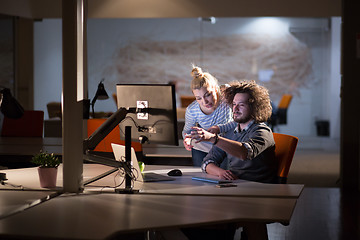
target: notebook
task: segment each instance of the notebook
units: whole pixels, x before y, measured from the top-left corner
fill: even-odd
[[[174,178],[159,174],[149,172],[145,173],[141,173],[135,151],[133,147],[131,147],[131,157],[133,170],[134,175],[138,178],[136,180],[143,182],[148,182],[167,181],[171,181],[176,179]],[[113,143],[111,143],[111,144],[115,158],[118,161],[122,161],[122,159],[125,159],[125,146]]]

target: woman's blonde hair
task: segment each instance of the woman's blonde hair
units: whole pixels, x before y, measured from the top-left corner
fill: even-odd
[[[193,65],[192,66],[193,68],[191,72],[193,79],[191,83],[191,90],[195,89],[199,89],[203,87],[211,87],[215,89],[219,88],[218,87],[218,80],[208,72],[203,72],[201,68],[197,66]]]

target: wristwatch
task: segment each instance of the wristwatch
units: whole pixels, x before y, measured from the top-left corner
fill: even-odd
[[[216,145],[219,140],[219,137],[217,133],[215,135],[215,139],[213,145]]]

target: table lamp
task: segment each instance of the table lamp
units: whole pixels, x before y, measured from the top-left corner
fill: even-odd
[[[102,82],[105,80],[103,79],[102,79],[99,84],[95,95],[91,103],[92,108],[93,118],[95,118],[94,105],[97,99],[102,100],[108,99],[109,97],[104,87],[104,84]]]
[[[22,106],[19,103],[11,94],[10,89],[1,87],[0,94],[0,109],[4,116],[10,118],[19,118],[23,116],[24,110]],[[0,173],[0,183],[2,183],[7,180],[6,178],[6,174],[4,173]]]

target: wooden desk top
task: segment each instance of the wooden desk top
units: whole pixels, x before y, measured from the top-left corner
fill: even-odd
[[[113,191],[105,192],[111,188],[102,188],[103,184],[109,185],[114,183],[114,175],[110,175],[91,186],[86,187],[85,192],[81,194],[63,194],[30,208],[42,198],[54,192],[40,188],[36,168],[4,170],[7,174],[8,183],[20,185],[24,188],[38,189],[34,191],[23,191],[8,190],[11,186],[1,184],[0,205],[0,236],[8,236],[20,238],[30,237],[52,239],[104,239],[110,236],[132,232],[140,232],[151,229],[163,229],[235,222],[258,222],[262,223],[273,222],[289,223],[298,198],[304,185],[287,185],[254,183],[240,180],[236,188],[216,188],[214,184],[190,180],[192,175],[199,172],[200,168],[188,167],[180,167],[184,175],[172,182],[136,183],[142,190],[140,194],[117,194]],[[112,168],[96,164],[84,164],[84,171],[85,178],[107,171]],[[147,170],[165,173],[169,170],[169,166],[146,166]],[[59,166],[58,189],[61,189],[62,181],[62,166]]]
[[[53,191],[15,191],[9,187],[7,191],[4,186],[1,192],[0,203],[0,220],[5,217],[10,215],[16,212],[22,211],[27,208],[34,204],[35,202],[39,202],[39,200],[44,198],[52,194],[53,194],[57,193]]]
[[[165,174],[170,170],[176,168],[181,169],[183,176],[177,177],[175,181],[155,182],[144,183],[136,181],[134,188],[139,190],[142,194],[185,195],[237,196],[258,197],[298,198],[303,190],[304,185],[292,184],[266,184],[241,180],[236,180],[237,187],[225,188],[217,188],[216,184],[197,181],[190,179],[194,176],[200,173],[200,168],[183,166],[169,166],[147,165],[145,170],[161,174]],[[25,168],[23,169],[1,170],[7,174],[8,182],[15,185],[21,185],[26,189],[45,190],[40,187],[38,176],[37,168]],[[114,192],[114,188],[115,184],[119,184],[124,178],[114,173],[87,186],[84,191],[93,191]],[[83,175],[85,180],[94,177],[113,168],[95,164],[84,164]],[[52,190],[61,190],[63,178],[62,176],[62,164],[58,168],[57,189]],[[119,188],[124,188],[124,184]],[[3,188],[0,184],[0,189]]]
[[[161,229],[181,227],[206,225],[220,223],[248,221],[253,222],[280,222],[289,223],[297,199],[259,198],[248,198],[189,196],[126,194],[103,194],[62,195],[15,215],[0,220],[0,235],[22,238],[23,237],[69,239],[104,239],[114,234],[141,231],[149,229]]]

